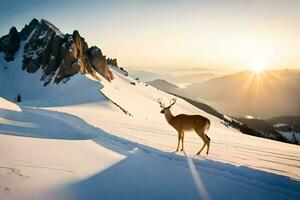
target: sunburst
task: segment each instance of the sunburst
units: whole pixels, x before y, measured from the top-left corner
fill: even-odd
[[[257,59],[259,60],[255,60],[251,65],[249,68],[250,70],[256,73],[260,73],[266,69],[265,63],[261,60]]]

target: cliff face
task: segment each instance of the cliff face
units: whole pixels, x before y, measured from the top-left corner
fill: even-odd
[[[108,66],[106,58],[98,47],[94,46],[90,48],[88,46],[84,39],[80,35],[76,29],[72,34],[64,34],[59,29],[49,22],[45,20],[38,21],[34,19],[19,32],[14,27],[10,30],[9,34],[0,38],[0,52],[4,53],[6,61],[13,61],[15,53],[20,49],[20,42],[29,39],[24,46],[22,69],[27,71],[29,73],[34,73],[40,69],[42,69],[42,73],[41,81],[43,81],[45,86],[52,81],[57,84],[64,79],[80,72],[81,73],[92,75],[95,79],[100,80],[99,74],[109,81],[113,80],[113,76]]]
[[[103,75],[103,77],[110,81],[114,79],[112,72],[109,70],[107,60],[106,62],[106,57],[104,56],[99,48],[95,46],[92,46],[88,51],[88,53],[89,59],[91,63],[93,68],[99,73]]]

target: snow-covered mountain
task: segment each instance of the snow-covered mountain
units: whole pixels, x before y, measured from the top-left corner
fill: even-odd
[[[158,97],[167,102],[174,96],[168,94],[129,76],[124,70],[112,65],[106,65],[113,79],[105,78],[106,73],[98,73],[91,60],[92,73],[81,70],[83,65],[79,62],[79,71],[71,76],[65,77],[59,81],[55,81],[60,71],[64,69],[64,60],[72,56],[78,60],[90,59],[88,49],[87,54],[75,53],[74,40],[70,47],[66,42],[66,47],[73,49],[71,53],[67,53],[53,75],[46,86],[44,76],[48,67],[40,66],[35,72],[27,71],[27,67],[23,68],[25,45],[35,41],[36,28],[45,22],[41,21],[25,40],[21,40],[19,49],[7,59],[7,51],[1,53],[0,82],[0,197],[6,199],[178,199],[300,199],[300,150],[298,146],[273,141],[242,134],[236,130],[225,126],[221,120],[199,109],[179,98],[171,110],[175,115],[181,113],[204,115],[210,119],[212,124],[207,134],[211,137],[210,155],[194,156],[203,143],[195,133],[185,133],[185,152],[174,152],[177,142],[177,133],[167,123],[157,101]],[[18,94],[23,97],[20,103],[8,102]],[[51,26],[55,36],[63,38],[67,36]],[[78,68],[74,63],[67,67]],[[29,55],[36,55],[37,48]]]
[[[34,19],[19,32],[13,26],[8,34],[0,38],[0,52],[2,52],[0,60],[1,79],[0,80],[0,95],[5,97],[11,100],[14,97],[19,94],[26,99],[33,98],[37,95],[44,96],[44,90],[48,90],[46,86],[50,83],[50,87],[56,87],[58,84],[67,82],[73,75],[80,73],[91,75],[94,79],[99,80],[101,76],[109,81],[113,80],[113,75],[109,69],[107,61],[99,48],[95,46],[89,47],[85,41],[76,30],[71,34],[64,34],[56,27],[51,23],[43,19],[40,22]]]

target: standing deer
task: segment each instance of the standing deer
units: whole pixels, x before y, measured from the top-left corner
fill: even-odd
[[[204,143],[200,150],[197,153],[198,156],[207,145],[207,150],[206,154],[208,154],[210,145],[210,138],[204,133],[209,129],[210,125],[210,120],[207,118],[203,116],[199,115],[191,115],[181,114],[174,116],[172,114],[170,110],[171,107],[176,103],[176,99],[174,98],[170,101],[170,105],[167,107],[162,103],[161,99],[158,99],[158,104],[159,102],[161,109],[162,107],[161,113],[163,113],[164,114],[167,121],[171,126],[177,130],[178,134],[178,143],[176,151],[180,150],[179,149],[180,144],[180,140],[182,145],[181,151],[185,150],[184,149],[184,131],[187,131],[194,130],[197,134],[203,141]]]

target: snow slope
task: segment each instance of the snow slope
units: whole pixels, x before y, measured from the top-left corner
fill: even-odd
[[[40,100],[24,102],[23,105],[28,106],[36,106],[67,113],[80,117],[90,124],[101,128],[106,131],[115,135],[169,152],[175,150],[177,142],[177,133],[167,123],[164,117],[160,112],[160,108],[156,100],[162,97],[167,102],[172,96],[145,84],[128,77],[123,76],[119,70],[112,68],[116,78],[111,84],[103,80],[102,83],[104,86],[101,90],[107,97],[129,112],[132,116],[126,115],[119,109],[105,100],[99,100],[78,105],[57,106],[59,101],[44,100]],[[209,158],[214,160],[252,167],[300,179],[299,163],[300,159],[299,155],[300,151],[297,146],[264,139],[242,134],[234,129],[228,128],[221,123],[221,120],[202,111],[182,100],[178,99],[172,110],[173,114],[186,113],[193,114],[197,113],[209,117],[212,121],[212,125],[208,134],[212,139],[212,146]],[[201,146],[202,142],[197,135],[192,132],[186,134],[186,150],[193,155]],[[94,88],[91,88],[91,92],[85,91],[85,95],[80,96],[83,100],[89,95],[93,95]],[[134,81],[136,85],[129,84]],[[74,96],[70,93],[70,99]],[[113,106],[108,109],[108,105]],[[66,99],[69,95],[65,94]]]
[[[30,120],[36,114],[42,119],[54,118],[48,122],[48,126],[55,126],[58,130],[47,133],[41,130],[40,135],[33,138],[1,134],[0,152],[1,174],[0,184],[4,190],[0,192],[6,199],[44,199],[99,199],[99,195],[105,199],[195,199],[201,198],[206,199],[220,199],[227,198],[250,199],[263,199],[267,198],[278,199],[288,198],[295,199],[299,198],[299,183],[287,177],[272,174],[242,166],[237,166],[207,159],[195,159],[188,156],[185,157],[140,144],[115,136],[87,123],[79,117],[64,113],[36,108],[24,108],[24,121]],[[56,120],[66,124],[63,126],[56,126]],[[5,127],[1,126],[1,132],[6,132]],[[61,136],[55,136],[55,131],[60,132]],[[70,136],[71,131],[76,135]]]
[[[15,104],[10,102],[11,101],[8,101],[5,99],[1,97],[0,98],[0,109],[8,109],[14,111],[21,111],[20,107],[19,106]]]
[[[300,150],[298,146],[245,135],[222,124],[220,120],[179,99],[172,109],[172,113],[195,113],[204,115],[211,119],[212,125],[208,133],[212,140],[210,155],[194,156],[203,143],[194,132],[185,135],[185,153],[176,153],[177,134],[167,123],[156,100],[161,97],[167,102],[172,96],[145,84],[123,75],[119,69],[111,66],[115,79],[110,83],[104,79],[98,82],[84,75],[73,76],[67,83],[43,87],[34,74],[15,73],[19,65],[16,60],[14,63],[2,63],[2,70],[11,70],[11,77],[0,83],[19,91],[9,90],[1,91],[2,97],[9,99],[21,91],[24,100],[19,106],[0,99],[0,199],[168,199],[300,199]],[[123,112],[120,108],[126,110],[130,115]]]

